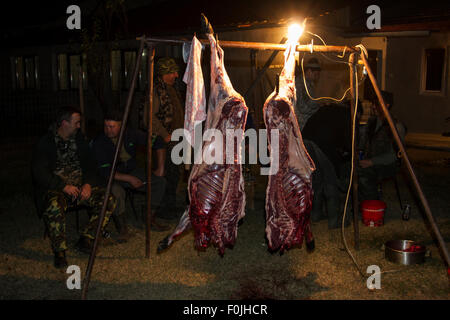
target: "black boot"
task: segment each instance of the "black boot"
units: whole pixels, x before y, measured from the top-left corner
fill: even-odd
[[[82,235],[76,245],[76,248],[80,251],[87,254],[90,254],[92,250],[93,244],[93,240]]]
[[[125,217],[122,215],[117,216],[113,215],[112,218],[116,228],[119,235],[116,242],[123,243],[127,242],[130,236],[128,229],[127,223]]]
[[[331,229],[335,229],[341,227],[341,220],[342,216],[340,198],[337,196],[331,196],[326,199],[326,204],[328,219],[328,228]]]
[[[313,222],[318,222],[322,220],[323,214],[323,192],[321,191],[315,191],[314,194],[312,203],[311,220]]]
[[[66,259],[65,251],[54,252],[54,266],[59,269],[60,269],[64,268],[68,266],[68,263]]]
[[[164,224],[157,221],[157,218],[155,212],[156,211],[152,211],[150,224],[150,228],[152,231],[156,231],[158,232],[162,231],[166,231],[170,229],[170,226]]]

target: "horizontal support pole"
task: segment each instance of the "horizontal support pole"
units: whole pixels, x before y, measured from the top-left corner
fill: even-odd
[[[221,47],[238,48],[248,49],[263,50],[274,50],[285,51],[287,46],[286,44],[282,44],[259,42],[228,41],[223,40],[219,40],[219,44]],[[353,47],[343,46],[305,45],[297,45],[296,51],[303,52],[336,52],[340,53],[344,51],[351,53],[359,53],[359,51]],[[179,44],[188,43],[192,40],[182,39],[166,39],[145,37],[145,41],[148,43],[160,43]],[[199,39],[200,42],[205,45],[209,45],[209,41],[205,39]],[[138,36],[137,40],[141,40],[143,38]]]

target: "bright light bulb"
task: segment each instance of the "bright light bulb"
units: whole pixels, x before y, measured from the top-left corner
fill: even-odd
[[[295,24],[291,24],[288,28],[288,38],[289,42],[297,42],[298,40],[301,36],[304,30],[304,27],[296,23]]]

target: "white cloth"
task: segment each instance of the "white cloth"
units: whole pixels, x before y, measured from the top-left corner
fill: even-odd
[[[186,137],[189,143],[194,147],[195,126],[206,119],[206,97],[203,77],[201,65],[201,58],[202,46],[199,40],[194,36],[192,40],[191,47],[186,70],[184,75],[183,80],[187,85],[186,96],[184,129],[191,134],[187,137]]]

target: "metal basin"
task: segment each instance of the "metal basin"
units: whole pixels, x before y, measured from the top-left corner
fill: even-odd
[[[407,265],[423,263],[425,259],[426,247],[419,244],[411,240],[392,240],[385,243],[385,258],[390,261],[396,263]]]

